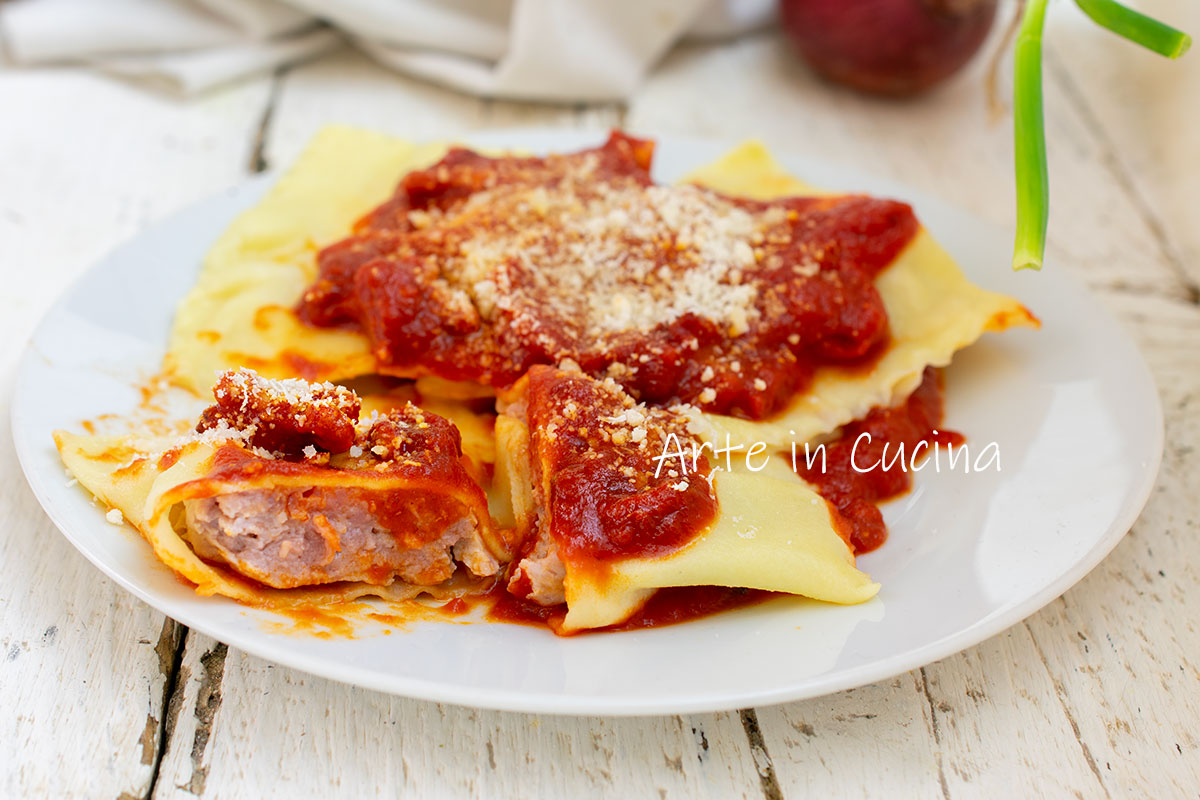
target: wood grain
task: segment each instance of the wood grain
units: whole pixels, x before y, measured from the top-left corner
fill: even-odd
[[[1200,202],[1200,148],[1195,147],[1196,131],[1200,129],[1200,61],[1194,52],[1174,62],[1133,45],[1094,25],[1068,3],[1053,8],[1048,24],[1047,66],[1055,81],[1064,87],[1066,99],[1073,105],[1108,151],[1103,164],[1154,231],[1159,251],[1188,282],[1192,301],[1200,300],[1200,228],[1196,227],[1194,210]],[[1169,0],[1143,0],[1136,7],[1200,39],[1200,5]]]
[[[223,787],[237,786],[242,796],[255,797],[285,792],[293,797],[325,797],[331,785],[347,795],[481,796],[528,797],[534,787],[546,797],[609,796],[616,786],[623,797],[757,797],[761,785],[737,714],[633,719],[550,717],[474,710],[398,698],[315,678],[230,650],[226,656],[215,641],[192,633],[181,673],[186,688],[154,797],[220,796]],[[223,666],[218,684],[212,674],[217,662]]]
[[[3,686],[0,701],[0,736],[6,756],[0,758],[0,796],[144,796],[154,778],[162,736],[164,697],[170,681],[181,628],[110,582],[78,554],[50,523],[21,476],[11,442],[9,408],[12,372],[30,331],[49,302],[92,260],[167,212],[226,186],[242,174],[249,127],[265,98],[265,85],[254,83],[192,105],[176,105],[99,77],[71,71],[0,72],[0,108],[20,111],[22,124],[0,123],[0,250],[6,287],[0,294],[0,462],[0,641]]]

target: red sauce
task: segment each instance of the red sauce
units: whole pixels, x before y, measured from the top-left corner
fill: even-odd
[[[917,464],[935,446],[948,444],[961,445],[965,439],[958,433],[936,430],[943,416],[942,380],[939,373],[932,367],[926,369],[922,383],[906,402],[895,407],[874,409],[867,416],[844,427],[839,437],[825,446],[826,458],[824,471],[818,458],[809,470],[802,452],[797,454],[795,466],[798,474],[817,487],[820,494],[833,504],[842,516],[843,536],[856,554],[875,550],[887,539],[887,530],[877,503],[908,491],[912,484],[912,474],[900,465],[910,466],[919,443],[924,443]],[[903,458],[896,458],[899,447],[903,447]],[[865,433],[870,435],[870,441],[858,439]]]
[[[526,600],[511,593],[505,587],[504,582],[500,582],[487,596],[493,600],[485,616],[489,621],[515,623],[555,628],[559,627],[566,613],[566,604],[545,606]]]
[[[355,235],[325,248],[318,256],[319,275],[306,292],[297,310],[301,319],[313,325],[358,327],[365,324],[355,289],[355,277],[364,266],[393,255],[415,229],[408,214],[412,211],[450,210],[479,191],[499,186],[519,184],[546,184],[564,168],[563,156],[539,157],[488,157],[465,148],[457,147],[451,149],[442,160],[427,169],[413,171],[402,177],[393,197],[364,216],[355,226]],[[606,177],[629,176],[648,184],[653,143],[615,133],[606,145],[596,150],[601,159],[596,172]]]
[[[577,633],[613,632],[665,627],[764,602],[778,595],[771,592],[751,589],[705,586],[671,587],[656,591],[642,608],[623,623],[603,628],[589,629]],[[519,598],[503,590],[501,583],[489,593],[491,604],[486,614],[487,621],[549,627],[562,636],[561,624],[566,614],[566,605],[543,606]]]
[[[361,407],[360,399],[346,388],[329,385],[309,384],[302,390],[284,388],[294,384],[263,379],[256,373],[245,370],[229,370],[221,374],[212,390],[216,403],[204,411],[196,427],[199,433],[224,426],[249,432],[249,445],[295,457],[309,447],[330,452],[345,452],[355,441],[355,427]]]
[[[285,349],[280,355],[282,362],[288,369],[288,374],[311,381],[317,381],[334,371],[334,365],[314,361],[299,353]]]
[[[322,478],[336,472],[353,472],[358,474],[357,485],[370,485],[400,479],[411,485],[415,491],[425,491],[437,494],[458,491],[482,498],[482,490],[470,477],[464,466],[460,433],[450,420],[407,403],[391,409],[377,420],[367,432],[356,440],[354,426],[350,426],[350,440],[330,462],[330,454],[319,452],[314,460],[298,460],[261,455],[234,440],[218,444],[205,480],[227,483],[241,482],[263,476]],[[356,441],[362,452],[358,457],[340,453]],[[303,408],[308,423],[321,417],[309,408]],[[263,417],[252,417],[250,422],[261,422]],[[283,419],[280,415],[267,420]],[[307,433],[308,429],[294,428]],[[273,429],[281,427],[277,422]]]
[[[287,630],[292,632],[303,633],[320,639],[354,639],[356,631],[353,621],[344,614],[333,608],[272,606],[266,605],[273,613],[289,620],[290,625],[286,627],[278,623],[270,626],[275,632]]]
[[[512,214],[529,206],[516,201],[512,209],[467,204],[472,195],[506,186],[552,189],[585,174],[582,190],[602,193],[607,186],[646,192],[653,144],[615,132],[603,147],[581,153],[537,158],[490,158],[458,148],[433,167],[405,175],[393,198],[366,216],[352,237],[327,248],[319,254],[319,277],[308,289],[296,312],[310,325],[358,328],[369,337],[380,371],[403,376],[429,374],[506,388],[535,364],[555,364],[569,356],[591,375],[610,374],[642,401],[666,404],[675,401],[696,403],[708,411],[758,418],[769,416],[807,386],[817,365],[872,362],[883,350],[888,337],[886,310],[872,280],[913,238],[919,227],[909,205],[861,196],[789,198],[771,202],[729,198],[699,189],[712,203],[758,215],[776,212],[766,234],[737,241],[754,249],[754,262],[720,287],[728,294],[744,283],[756,285],[748,324],[734,336],[726,323],[690,310],[647,328],[637,324],[617,331],[581,324],[576,295],[546,281],[542,261],[576,243],[557,223],[525,247],[509,247],[495,272],[506,303],[489,312],[470,296],[475,284],[456,275],[465,246],[502,231],[508,237],[530,229]],[[696,262],[693,247],[669,232],[652,240],[611,235],[623,252],[635,252],[652,261],[648,279],[678,288]]]
[[[546,366],[530,370],[525,394],[536,482],[549,484],[548,513],[562,560],[582,566],[590,562],[630,556],[649,557],[674,551],[706,529],[716,517],[717,501],[708,483],[697,475],[688,480],[665,469],[658,475],[654,457],[663,452],[667,433],[673,433],[685,448],[692,440],[683,417],[660,409],[644,409],[635,424],[609,421],[620,417],[633,403],[621,389],[577,373],[567,373]],[[702,455],[696,460],[700,475],[708,475],[708,460]],[[632,437],[622,443],[612,444],[614,435]],[[636,427],[644,438],[637,442],[631,441]]]
[[[293,486],[309,485],[336,488],[358,495],[381,525],[393,531],[405,547],[418,548],[439,535],[447,526],[470,512],[487,525],[486,496],[465,467],[459,432],[449,420],[407,404],[390,410],[357,438],[360,455],[317,453],[310,459],[290,460],[257,452],[234,440],[218,443],[204,476],[171,489],[174,502],[233,491],[246,486],[263,486],[263,479],[279,480]],[[159,465],[175,463],[181,453],[178,447],[163,454]],[[324,497],[324,489],[313,495],[315,504]],[[307,514],[311,509],[296,509],[296,514]]]
[[[623,631],[668,626],[690,621],[722,612],[759,604],[779,595],[772,592],[753,589],[706,586],[676,587],[659,590],[652,596],[642,609],[625,622],[609,628],[608,630]]]
[[[454,494],[443,491],[433,492],[424,487],[415,490],[389,489],[381,491],[360,491],[369,510],[380,526],[392,532],[403,548],[416,549],[438,539],[448,526],[468,516],[468,508]]]
[[[441,606],[440,610],[449,615],[456,616],[460,616],[468,613],[471,609],[471,603],[462,597],[455,597],[450,600]]]

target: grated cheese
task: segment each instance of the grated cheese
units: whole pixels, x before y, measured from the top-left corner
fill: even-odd
[[[787,212],[778,207],[751,210],[716,193],[693,185],[648,185],[631,175],[609,175],[597,180],[595,158],[578,158],[546,185],[504,182],[473,193],[461,205],[408,214],[420,234],[439,246],[437,261],[429,263],[438,275],[438,292],[451,312],[464,319],[504,324],[544,345],[565,370],[571,354],[590,347],[605,349],[620,333],[645,332],[689,314],[710,320],[731,337],[747,333],[760,315],[758,271],[764,266],[762,247],[786,241]]]

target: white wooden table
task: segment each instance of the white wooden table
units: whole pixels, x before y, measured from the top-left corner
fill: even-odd
[[[393,75],[348,51],[187,102],[173,101],[81,70],[0,68],[0,605],[0,796],[190,797],[377,795],[715,797],[1196,797],[1200,789],[1200,540],[1200,224],[1200,52],[1169,64],[1084,23],[1064,6],[1049,21],[1045,96],[1054,198],[1047,269],[1071,271],[1120,317],[1140,344],[1156,376],[1166,409],[1167,445],[1158,485],[1141,519],[1109,558],[1079,585],[1019,626],[957,656],[881,683],[819,699],[734,713],[634,719],[537,717],[480,711],[397,698],[318,679],[250,657],[164,618],[108,581],[55,531],[22,479],[12,450],[8,410],[14,364],[39,316],[64,286],[104,252],[164,215],[268,166],[287,164],[319,125],[338,120],[418,138],[448,137],[474,129],[532,125],[627,126],[636,132],[763,138],[772,147],[828,156],[933,192],[1003,226],[1013,224],[1009,121],[991,122],[983,99],[983,61],[947,88],[910,104],[872,101],[820,85],[773,35],[675,50],[628,105],[568,108],[481,101]],[[1143,3],[1200,35],[1195,3]]]

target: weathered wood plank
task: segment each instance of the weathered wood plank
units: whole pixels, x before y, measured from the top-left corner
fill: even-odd
[[[736,714],[638,719],[551,717],[482,711],[404,699],[346,686],[273,665],[191,633],[181,673],[182,701],[154,797],[263,796],[284,792],[293,797],[327,797],[334,787],[341,794],[379,796],[596,797],[758,797],[761,786]]]
[[[189,105],[179,105],[100,77],[65,70],[0,72],[0,106],[9,111],[0,129],[0,251],[5,287],[0,294],[0,374],[6,387],[0,394],[0,637],[3,690],[0,694],[0,735],[7,756],[0,758],[0,794],[7,796],[140,796],[148,790],[156,764],[165,695],[180,628],[112,583],[81,557],[51,525],[20,474],[8,425],[12,370],[40,313],[74,276],[115,244],[176,207],[222,188],[243,173],[250,127],[266,95],[262,81]]]
[[[901,677],[822,698],[757,710],[758,717],[779,785],[786,797],[833,796],[844,798],[892,796],[938,796],[940,760],[937,741],[929,719],[929,704],[921,689],[919,673],[914,672]]]
[[[1056,687],[1031,646],[1027,631],[1019,626],[980,645],[921,671],[939,744],[944,785],[949,796],[956,798],[987,798],[999,796],[1064,796],[1076,791],[1084,796],[1098,796],[1106,791],[1088,749],[1074,731],[1074,723],[1056,691]]]
[[[1194,370],[1196,342],[1200,340],[1200,309],[1188,302],[1125,291],[1103,291],[1100,296],[1139,341],[1163,393],[1168,438],[1159,483],[1137,525],[1108,558],[1075,588],[1021,625],[977,648],[929,667],[939,712],[946,710],[942,729],[961,730],[965,738],[952,773],[961,777],[961,786],[951,782],[954,796],[990,796],[1010,790],[1014,775],[1038,779],[1026,789],[1071,788],[1114,796],[1174,796],[1185,792],[1200,779],[1200,744],[1190,732],[1190,706],[1172,698],[1196,698],[1200,675],[1190,655],[1200,650],[1200,634],[1182,610],[1187,595],[1198,590],[1196,571],[1189,566],[1200,554],[1200,542],[1195,537],[1200,506],[1185,477],[1194,473],[1200,429],[1186,407],[1200,385]],[[1005,741],[1009,748],[980,759],[977,742]],[[1028,733],[1028,722],[1040,715],[1054,721],[1035,736]],[[1002,647],[991,666],[975,654]],[[1081,762],[1096,781],[1080,771]]]
[[[1200,297],[1200,231],[1195,224],[1195,209],[1200,203],[1200,148],[1196,147],[1196,131],[1200,129],[1200,61],[1193,52],[1174,62],[1122,40],[1091,22],[1069,3],[1054,7],[1047,24],[1047,67],[1055,81],[1064,87],[1066,96],[1108,151],[1102,163],[1133,198],[1138,210],[1154,231],[1158,249],[1192,286],[1194,300]],[[1200,5],[1176,0],[1145,0],[1136,4],[1138,9],[1161,19],[1200,38]]]

